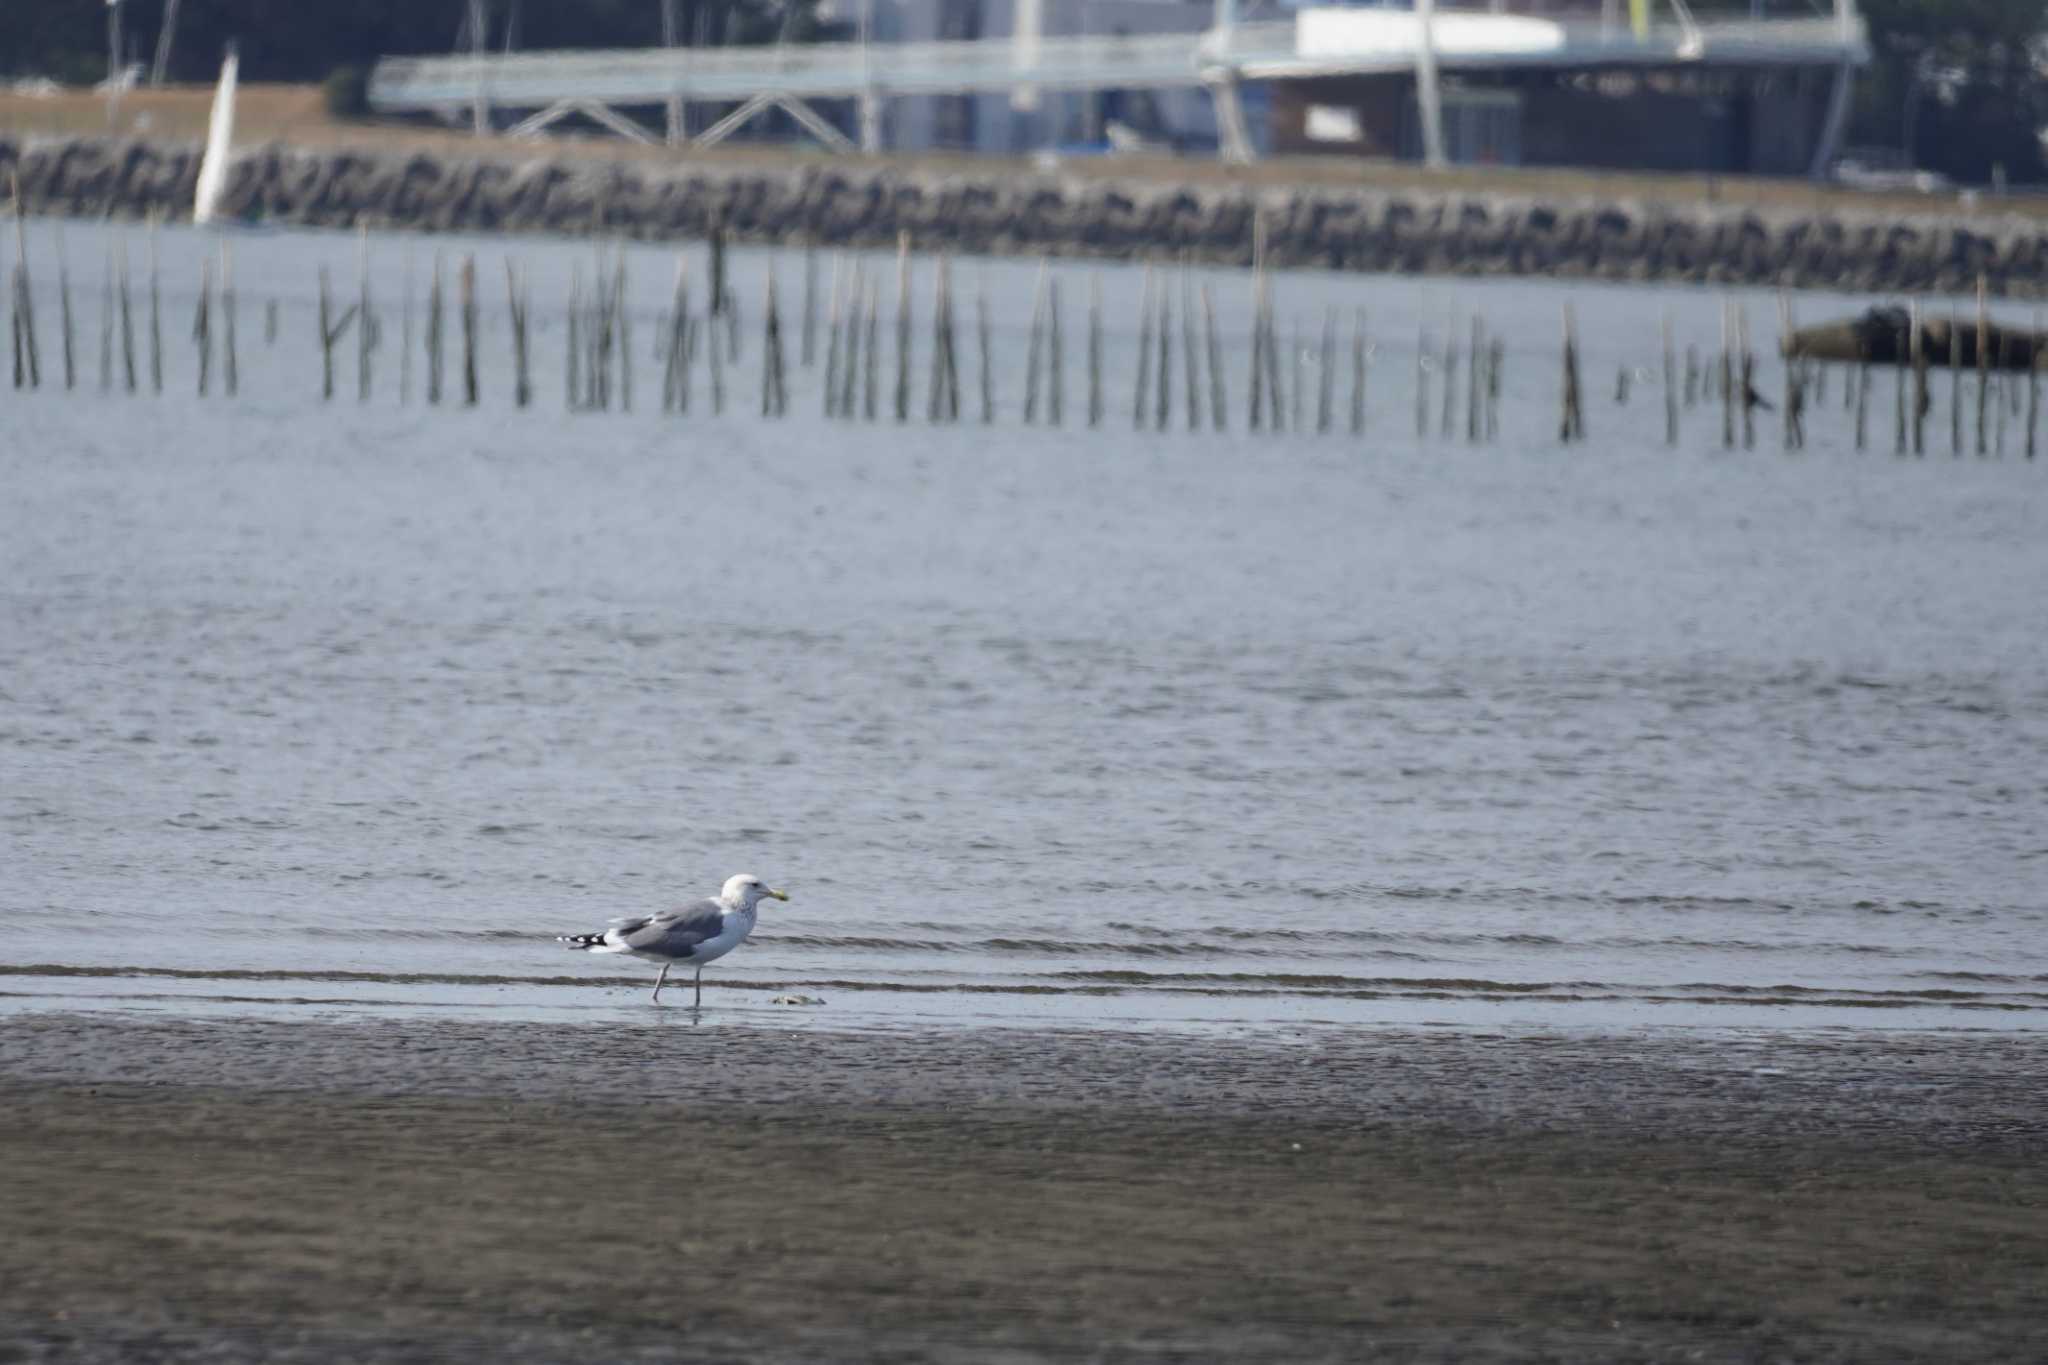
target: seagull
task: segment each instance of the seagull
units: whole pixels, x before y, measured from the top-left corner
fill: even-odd
[[[701,977],[703,965],[737,949],[755,927],[758,903],[765,897],[788,902],[786,893],[769,887],[758,876],[742,873],[728,878],[718,896],[648,916],[613,919],[611,927],[602,933],[558,936],[558,940],[576,949],[603,954],[624,954],[663,963],[652,997],[656,1004],[670,968],[680,962],[696,966],[696,992],[693,1008],[701,1005]]]

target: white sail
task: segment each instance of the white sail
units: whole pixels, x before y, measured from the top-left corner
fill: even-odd
[[[233,134],[234,108],[238,61],[236,50],[231,44],[225,55],[211,112],[207,139],[197,178],[193,218],[195,224],[204,225],[215,220],[226,186]]]

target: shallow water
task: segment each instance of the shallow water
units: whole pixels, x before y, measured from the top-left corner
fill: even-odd
[[[1081,431],[1084,283],[1068,275],[1064,430],[1019,423],[1030,266],[959,267],[958,289],[985,273],[994,302],[1002,420],[947,429],[910,425],[824,423],[816,373],[791,361],[792,417],[758,418],[758,336],[750,335],[723,417],[661,418],[649,351],[670,258],[636,250],[640,409],[628,417],[562,413],[559,317],[541,317],[537,409],[510,411],[497,292],[487,292],[485,406],[474,412],[396,402],[398,322],[387,302],[371,402],[355,402],[352,341],[337,403],[319,403],[312,280],[322,263],[352,293],[354,241],[315,233],[237,238],[242,395],[195,397],[190,292],[167,291],[168,391],[161,400],[98,393],[98,235],[71,228],[81,393],[61,391],[54,283],[42,278],[43,391],[0,391],[0,1008],[467,1012],[614,1019],[640,1009],[651,968],[562,952],[549,937],[705,893],[743,867],[790,889],[746,948],[710,970],[709,1008],[831,1023],[1701,1025],[2040,1029],[2048,1020],[2047,461],[1949,459],[1940,421],[1926,461],[1852,452],[1837,387],[1812,416],[1807,454],[1725,453],[1704,407],[1668,452],[1654,385],[1614,406],[1615,367],[1654,361],[1659,311],[1674,308],[1682,346],[1718,336],[1719,297],[1660,291],[1281,276],[1280,311],[1369,308],[1375,338],[1368,437],[1243,434],[1243,349],[1231,348],[1233,436],[1130,431],[1136,273],[1105,269],[1111,367],[1106,430]],[[1481,307],[1510,340],[1500,443],[1414,437],[1415,323]],[[1588,346],[1590,444],[1554,444],[1558,304],[1570,298]],[[588,248],[519,242],[544,311]],[[201,238],[165,233],[167,279],[195,278]],[[1242,328],[1242,279],[1210,280],[1232,335]],[[735,275],[751,318],[764,257],[736,252]],[[1877,446],[1890,451],[1889,378],[1872,406]],[[823,1010],[767,1010],[783,990],[825,996]],[[482,279],[502,289],[501,244],[483,243]],[[1336,388],[1337,426],[1348,412],[1348,329]],[[279,298],[279,340],[265,346],[262,300]],[[785,306],[801,296],[800,267],[782,259]]]

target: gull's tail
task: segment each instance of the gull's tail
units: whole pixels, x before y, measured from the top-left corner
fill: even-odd
[[[604,932],[594,934],[581,934],[558,936],[558,941],[565,943],[574,949],[589,950],[607,946]]]

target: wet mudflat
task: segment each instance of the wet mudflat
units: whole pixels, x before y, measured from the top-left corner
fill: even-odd
[[[2034,1360],[2048,1330],[2048,1186],[2039,1040],[1980,1036],[1358,1033],[1222,1038],[1021,1032],[946,1035],[797,1033],[675,1013],[628,1029],[112,1020],[47,1014],[0,1024],[0,1352],[10,1359],[551,1359]]]

